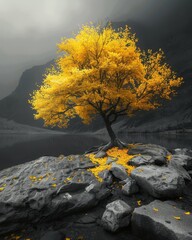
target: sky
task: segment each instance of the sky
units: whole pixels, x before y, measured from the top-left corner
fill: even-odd
[[[15,88],[23,71],[36,65],[44,64],[56,57],[56,44],[59,43],[61,38],[65,36],[69,37],[71,33],[77,31],[82,25],[91,21],[94,22],[117,21],[130,19],[131,20],[143,23],[148,25],[153,24],[157,24],[170,16],[175,9],[179,9],[181,3],[192,2],[191,0],[108,0],[22,0],[0,0],[0,99],[11,93]]]

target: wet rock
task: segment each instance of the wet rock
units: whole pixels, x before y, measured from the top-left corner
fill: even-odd
[[[167,158],[163,156],[155,156],[153,157],[154,163],[155,165],[159,166],[163,166],[163,165],[167,164]]]
[[[47,233],[39,240],[63,240],[65,237],[65,235],[57,231],[51,231]]]
[[[152,196],[158,198],[173,198],[180,195],[182,192],[185,185],[185,183],[183,177],[179,175],[177,171],[174,170],[167,167],[162,167],[156,166],[150,165],[152,166],[147,166],[139,167],[132,171],[131,173],[131,177],[136,180],[137,184],[144,190],[150,194]]]
[[[144,165],[147,165],[154,164],[155,161],[154,160],[152,156],[146,155],[141,155],[139,156],[134,157],[129,161],[129,165],[136,166],[136,167]]]
[[[192,157],[191,157],[187,155],[177,154],[176,155],[172,155],[172,157],[170,161],[175,162],[179,165],[180,165],[187,170],[192,170]]]
[[[107,156],[107,153],[104,151],[99,151],[95,156],[95,158],[103,158]]]
[[[112,164],[112,166],[110,170],[115,177],[121,180],[124,180],[128,178],[129,177],[127,173],[125,168],[121,165],[120,164],[116,164],[114,161]]]
[[[187,155],[192,157],[192,150],[190,149],[184,148],[180,149],[182,148],[176,148],[178,149],[174,149],[174,153],[177,155]]]
[[[153,157],[157,156],[157,157],[161,156],[165,157],[170,154],[167,149],[161,146],[153,144],[136,144],[135,146],[131,148],[128,152],[130,155],[134,155],[137,154],[153,156]]]
[[[99,178],[100,176],[103,180],[104,181],[109,185],[113,182],[111,181],[113,181],[111,172],[108,170],[103,170],[103,171],[99,173]]]
[[[47,221],[61,217],[65,215],[95,206],[98,202],[111,194],[105,183],[100,186],[100,183],[90,171],[86,170],[94,165],[87,157],[78,155],[73,155],[61,158],[51,157],[42,157],[36,160],[0,171],[0,197],[0,235],[23,227],[21,222],[28,223],[37,222],[42,219]],[[87,192],[85,189],[91,184],[98,186],[96,192]]]
[[[124,194],[128,196],[130,196],[138,192],[139,190],[139,188],[135,180],[130,177],[125,180],[126,183],[122,188],[123,195]]]
[[[120,228],[123,227],[128,226],[130,222],[132,210],[130,206],[123,201],[121,200],[117,200],[108,204],[107,203],[106,209],[102,217],[102,226],[106,229],[110,231],[114,232]]]
[[[191,178],[190,174],[182,167],[183,166],[179,164],[175,161],[170,160],[168,163],[168,167],[171,169],[173,169],[177,171],[179,175],[183,177],[185,180],[189,180],[190,182]]]
[[[149,204],[135,209],[133,213],[131,221],[133,233],[143,239],[150,240],[158,239],[159,240],[192,240],[192,215],[185,215],[183,210],[176,207],[174,207],[167,203],[157,200],[155,200]],[[180,216],[180,220],[175,219]]]

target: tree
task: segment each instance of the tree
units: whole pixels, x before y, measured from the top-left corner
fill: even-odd
[[[162,50],[155,52],[149,50],[146,52],[142,51],[136,46],[137,40],[135,35],[131,33],[128,26],[115,30],[110,25],[104,28],[98,26],[88,25],[82,27],[79,32],[72,38],[64,39],[58,44],[58,48],[60,55],[56,61],[56,65],[50,68],[44,78],[43,84],[38,90],[33,92],[30,102],[33,108],[36,112],[35,119],[43,118],[45,125],[66,127],[71,119],[79,116],[85,124],[89,124],[98,114],[102,117],[111,140],[109,144],[103,147],[103,151],[113,146],[123,147],[123,143],[117,138],[112,128],[112,124],[120,117],[126,115],[130,116],[141,110],[149,111],[162,105],[163,99],[170,100],[172,95],[176,94],[176,89],[182,82],[182,78],[176,76],[176,74],[164,60],[164,54]]]

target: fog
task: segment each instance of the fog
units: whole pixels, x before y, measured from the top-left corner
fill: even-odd
[[[188,21],[186,10],[190,15],[189,6],[191,0],[162,0],[160,1],[150,0],[65,0],[14,0],[0,0],[0,88],[0,99],[6,96],[16,88],[20,77],[23,71],[35,65],[43,64],[56,57],[56,45],[63,36],[70,36],[71,33],[76,31],[84,23],[93,22],[120,21],[129,19],[149,26],[154,25],[166,27],[168,18],[174,24],[175,18],[180,18],[183,22]]]

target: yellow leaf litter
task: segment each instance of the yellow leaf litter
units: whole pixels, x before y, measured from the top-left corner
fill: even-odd
[[[89,169],[89,171],[93,173],[98,180],[99,181],[101,182],[103,178],[99,177],[99,173],[105,170],[109,170],[111,167],[112,163],[108,164],[107,163],[108,156],[109,157],[111,157],[113,159],[117,159],[116,163],[122,165],[126,170],[129,175],[133,169],[134,171],[135,167],[133,166],[128,165],[129,160],[133,158],[133,155],[130,155],[126,152],[128,152],[128,148],[120,149],[117,147],[113,147],[107,151],[107,157],[101,158],[95,158],[95,155],[91,153],[86,155],[93,163],[97,165],[96,167],[92,168]]]

